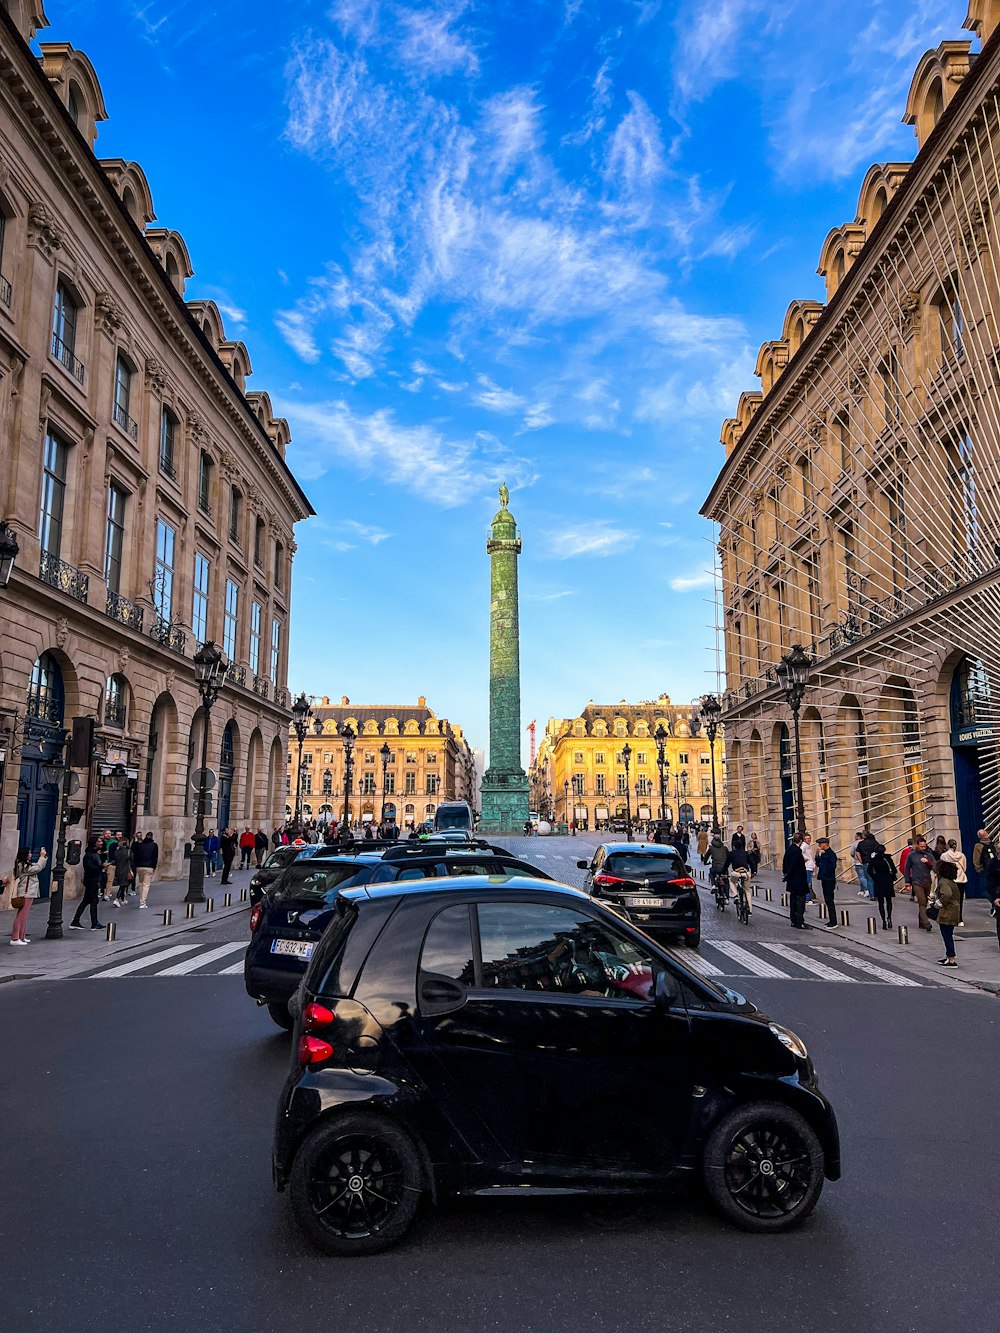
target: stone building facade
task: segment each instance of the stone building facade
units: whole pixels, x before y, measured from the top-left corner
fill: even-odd
[[[600,829],[612,818],[625,818],[630,804],[632,818],[712,821],[711,749],[696,705],[676,706],[665,693],[655,701],[601,705],[591,701],[577,718],[548,720],[531,773],[532,807],[543,817],[562,824],[574,821],[580,829]],[[666,730],[663,810],[661,805],[655,734],[661,723]],[[721,817],[725,787],[722,737],[717,735],[715,746],[716,785]],[[629,802],[625,795],[626,771],[621,750],[627,742],[631,750],[628,776]]]
[[[303,818],[341,822],[345,803],[345,750],[341,733],[348,724],[355,735],[349,813],[352,824],[381,821],[383,813],[403,827],[432,819],[438,804],[445,800],[465,800],[477,811],[477,778],[475,758],[460,726],[436,715],[421,695],[415,705],[356,705],[343,695],[338,705],[325,696],[313,701],[308,733],[302,745],[302,782],[298,792],[299,742],[291,727],[288,732],[286,816],[295,816],[297,795],[301,801]]]
[[[903,117],[917,135],[916,160],[873,165],[863,180],[855,219],[829,232],[819,259],[827,301],[798,300],[789,305],[780,338],[762,345],[757,365],[761,391],[745,394],[721,433],[727,459],[701,512],[718,525],[728,690],[724,697],[730,810],[778,854],[796,820],[794,729],[776,668],[795,643],[803,644],[813,661],[800,714],[805,823],[842,852],[865,824],[897,851],[914,830],[961,837],[968,854],[983,820],[999,818],[994,708],[1000,679],[995,633],[1000,553],[1000,237],[1000,2],[974,0],[965,22],[977,41],[944,41],[920,60]]]
[[[192,266],[182,236],[156,223],[149,185],[139,164],[95,156],[96,128],[107,115],[97,77],[87,57],[65,42],[41,42],[39,59],[27,43],[46,22],[41,0],[0,0],[0,512],[20,544],[12,577],[0,594],[0,743],[3,756],[0,819],[0,864],[8,868],[19,844],[52,848],[58,793],[41,771],[77,717],[96,720],[93,755],[75,756],[80,787],[69,805],[84,812],[75,832],[102,826],[153,832],[161,847],[161,874],[181,874],[184,842],[193,832],[190,773],[200,754],[202,716],[191,660],[199,642],[212,638],[225,648],[234,668],[210,718],[209,763],[221,775],[211,822],[252,820],[267,825],[283,812],[288,698],[286,683],[294,523],[313,512],[285,461],[289,426],[273,415],[267,394],[247,390],[251,359],[243,343],[229,339],[213,302],[184,300]]]

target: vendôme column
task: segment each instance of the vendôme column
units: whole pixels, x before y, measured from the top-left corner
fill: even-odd
[[[490,763],[483,780],[481,830],[488,832],[520,831],[528,817],[529,801],[529,783],[521,764],[518,585],[517,560],[521,550],[521,542],[515,519],[509,511],[509,492],[505,484],[499,488],[501,507],[493,521],[487,547],[491,565],[490,678]]]

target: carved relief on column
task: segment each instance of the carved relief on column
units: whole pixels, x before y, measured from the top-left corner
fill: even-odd
[[[40,201],[34,201],[29,206],[27,222],[27,243],[29,247],[37,250],[47,259],[51,259],[55,252],[63,247],[64,241],[64,233],[51,212],[45,204]]]
[[[108,291],[100,291],[96,294],[94,303],[98,326],[103,334],[110,339],[114,340],[123,323],[124,317],[122,308],[116,297]]]

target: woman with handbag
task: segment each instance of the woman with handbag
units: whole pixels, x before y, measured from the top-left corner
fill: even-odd
[[[943,852],[941,860],[955,863],[957,873],[956,880],[959,889],[960,905],[960,916],[964,915],[964,902],[968,881],[966,856],[958,848],[957,840],[953,838],[947,841],[947,850]],[[958,925],[964,925],[964,920],[959,920]]]
[[[957,967],[954,939],[954,927],[959,923],[961,915],[960,898],[957,880],[957,868],[953,862],[941,861],[938,865],[938,880],[933,903],[928,909],[928,915],[936,919],[946,951],[945,957],[939,960],[940,966]]]
[[[883,844],[876,844],[876,848],[872,851],[866,868],[872,885],[882,922],[883,929],[892,929],[892,906],[894,895],[894,882],[897,876],[895,863]]]
[[[47,853],[45,848],[41,848],[38,860],[32,864],[29,848],[19,848],[12,873],[4,882],[4,886],[12,889],[11,906],[16,910],[9,943],[13,946],[26,946],[31,941],[25,936],[31,904],[39,895],[38,876],[47,866]]]

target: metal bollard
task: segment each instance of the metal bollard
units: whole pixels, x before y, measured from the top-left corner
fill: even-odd
[[[185,912],[186,919],[193,919],[195,912],[195,905],[192,901],[185,904],[186,911]]]
[[[877,918],[870,916],[867,919],[867,933],[870,935],[876,935],[877,931]]]
[[[758,895],[758,889],[756,885],[751,885],[751,898],[756,899]]]
[[[163,909],[163,926],[169,926],[172,922],[172,909]]]
[[[215,906],[214,898],[208,896],[205,901],[205,912],[208,913],[214,912]]]
[[[901,944],[908,945],[909,941],[908,931],[908,927],[904,925],[900,925],[898,928],[898,942]]]
[[[788,906],[788,896],[786,893],[782,893],[780,899],[780,904],[783,908]]]
[[[248,900],[248,889],[245,887],[240,889],[240,902],[244,902]]]
[[[770,902],[773,900],[773,892],[771,887],[765,887],[765,901]]]
[[[117,929],[116,922],[112,922],[107,923],[106,932],[106,938],[107,942],[115,941]]]
[[[224,896],[224,907],[228,908],[232,906],[232,896],[231,892],[226,892]]]
[[[850,927],[850,916],[849,911],[845,909],[841,909],[839,915],[840,925],[843,927]]]

